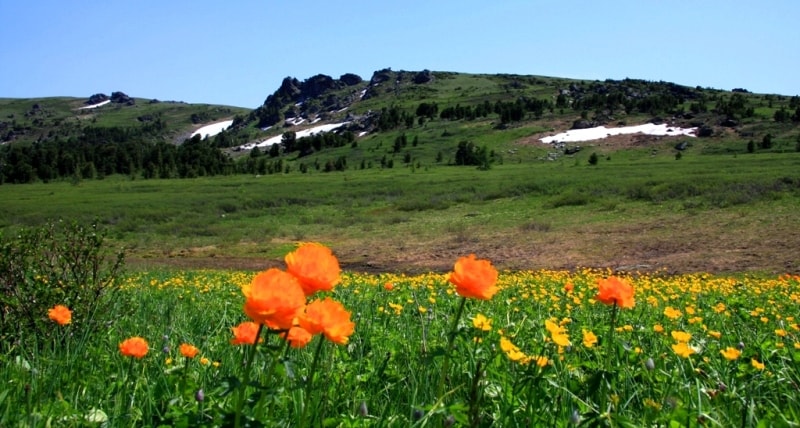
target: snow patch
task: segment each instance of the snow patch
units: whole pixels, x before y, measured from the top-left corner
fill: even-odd
[[[298,139],[314,135],[319,133],[330,132],[335,130],[349,123],[350,122],[337,123],[320,125],[302,130],[296,132],[296,139]],[[256,147],[260,148],[269,146],[280,143],[283,137],[282,135],[278,135],[256,143],[249,143],[238,147],[242,150],[251,150]]]
[[[196,135],[200,135],[202,139],[215,136],[232,125],[233,120],[228,120],[206,125],[200,128],[192,133],[190,138]]]
[[[86,109],[92,109],[97,108],[110,103],[112,101],[110,100],[106,100],[99,103],[94,104],[78,108],[81,110]]]
[[[593,128],[569,130],[552,136],[546,137],[540,139],[543,143],[572,142],[588,141],[600,139],[615,135],[642,133],[647,135],[666,136],[678,136],[682,135],[691,137],[695,137],[696,128],[687,128],[671,127],[665,124],[655,124],[650,123],[642,125],[613,128],[606,128],[603,126]]]

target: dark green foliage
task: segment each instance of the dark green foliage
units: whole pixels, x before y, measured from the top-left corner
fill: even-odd
[[[599,159],[597,154],[596,153],[592,153],[589,158],[587,162],[591,165],[597,165]]]
[[[467,165],[478,166],[479,169],[484,170],[490,169],[491,165],[491,157],[486,146],[477,147],[471,142],[467,141],[463,141],[459,143],[455,156],[455,165]]]
[[[72,312],[72,323],[84,328],[96,329],[112,315],[100,310],[117,289],[115,281],[123,263],[123,252],[110,259],[104,244],[105,233],[98,231],[96,223],[86,226],[75,222],[69,223],[59,221],[48,223],[38,228],[24,229],[11,237],[0,236],[0,345],[0,349],[4,352],[22,342],[34,341],[41,343],[50,338],[55,330],[53,322],[48,319],[48,310],[58,304],[67,306]]]

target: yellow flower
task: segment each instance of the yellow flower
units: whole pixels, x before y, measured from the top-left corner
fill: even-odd
[[[507,356],[513,361],[524,361],[527,357],[521,350],[508,339],[504,337],[501,337],[500,342],[500,347]]]
[[[652,399],[648,398],[647,398],[643,400],[643,404],[647,407],[649,407],[657,411],[661,409],[662,408],[661,404],[658,403]]]
[[[391,303],[390,301],[389,305],[394,311],[396,315],[400,315],[403,309],[403,306],[399,304]]]
[[[559,334],[553,334],[552,337],[553,342],[557,344],[558,346],[563,347],[570,346],[571,343],[567,334],[563,333]]]
[[[711,330],[713,331],[708,331],[708,335],[714,338],[715,339],[720,339],[722,334],[720,333],[722,332]]]
[[[691,339],[691,334],[686,332],[680,331],[673,331],[672,330],[671,335],[677,342],[681,342],[686,343],[690,341]]]
[[[657,324],[653,326],[653,330],[657,333],[663,333],[664,331],[663,325]]]
[[[596,336],[593,332],[586,330],[582,330],[583,336],[583,344],[585,347],[590,348],[594,346],[598,341],[597,337]]]
[[[736,360],[741,355],[741,351],[733,347],[728,347],[725,349],[720,351],[721,354],[728,360]]]
[[[787,334],[786,330],[782,329],[776,329],[775,332],[775,334],[781,337],[785,337]]]
[[[209,360],[208,358],[204,357],[203,356],[200,360],[200,363],[203,365],[208,365],[210,361]]]
[[[678,342],[680,343],[672,344],[672,348],[675,353],[681,357],[686,358],[695,353],[694,349],[689,346],[687,342]]]
[[[668,306],[663,312],[665,316],[673,320],[674,320],[682,316],[682,314],[680,310]]]
[[[482,314],[477,314],[472,321],[474,327],[480,330],[485,331],[491,331],[491,326],[492,320],[487,318]]]
[[[766,366],[762,363],[754,359],[751,359],[751,364],[755,369],[759,370],[763,370],[765,367]]]

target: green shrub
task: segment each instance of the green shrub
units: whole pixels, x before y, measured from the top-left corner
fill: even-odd
[[[124,257],[120,251],[113,260],[107,257],[107,251],[103,247],[104,233],[98,232],[96,223],[86,226],[73,222],[56,221],[37,228],[21,230],[9,238],[0,234],[0,322],[0,350],[5,351],[23,342],[47,340],[53,330],[53,322],[48,319],[48,310],[58,304],[67,306],[72,312],[72,323],[85,328],[96,328],[110,315],[98,310],[111,296],[118,286],[115,281],[122,266]]]

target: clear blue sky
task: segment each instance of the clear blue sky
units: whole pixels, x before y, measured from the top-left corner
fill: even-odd
[[[506,73],[592,79],[622,79],[626,77],[724,89],[740,87],[754,92],[800,95],[800,0],[742,1],[737,0],[515,1],[417,1],[249,1],[0,0],[0,97],[87,96],[121,90],[130,96],[256,108],[288,75],[302,80],[320,73],[337,78],[348,71],[368,80],[377,69],[453,71],[475,73]]]

